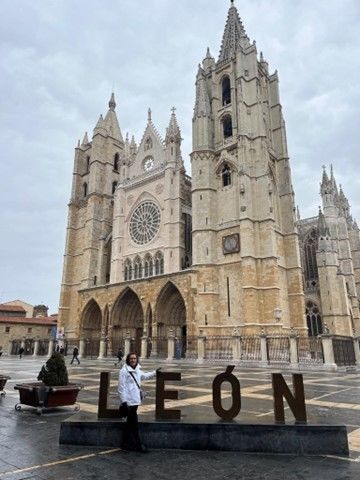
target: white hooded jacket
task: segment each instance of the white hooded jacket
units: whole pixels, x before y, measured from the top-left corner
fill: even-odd
[[[133,377],[135,377],[139,386],[141,387],[141,381],[144,380],[150,379],[156,376],[156,371],[146,373],[141,370],[141,367],[138,363],[135,369],[125,363],[120,370],[119,375],[118,391],[120,399],[120,404],[125,402],[130,406],[140,405],[141,403],[140,391]]]

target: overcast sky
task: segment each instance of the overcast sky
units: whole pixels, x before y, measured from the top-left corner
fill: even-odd
[[[72,178],[74,147],[86,130],[91,134],[100,113],[106,113],[111,90],[115,90],[118,116],[123,135],[128,131],[139,141],[145,128],[148,106],[153,110],[153,121],[163,137],[170,115],[170,108],[175,104],[183,138],[183,156],[190,175],[191,125],[196,70],[208,47],[217,59],[230,0],[1,0],[0,61],[0,206],[0,302],[21,299],[32,304],[46,303],[52,313],[57,311],[62,271],[67,211]],[[336,177],[349,199],[354,216],[360,221],[360,187],[359,164],[360,136],[360,0],[237,0],[236,4],[248,35],[269,62],[271,71],[279,70],[281,99],[286,123],[294,189],[302,217],[316,215],[319,203],[319,185],[323,165],[333,163]]]

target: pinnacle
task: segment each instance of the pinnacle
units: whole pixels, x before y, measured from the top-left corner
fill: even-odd
[[[89,143],[88,136],[87,132],[85,132],[81,145],[81,146],[85,146]]]
[[[115,99],[114,92],[112,92],[111,97],[108,104],[110,109],[115,111],[116,105]]]

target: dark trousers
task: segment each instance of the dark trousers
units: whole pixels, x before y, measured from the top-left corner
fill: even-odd
[[[134,406],[128,406],[128,414],[126,423],[124,427],[123,440],[123,447],[130,450],[141,450],[141,443],[139,435],[138,422],[138,417],[137,413],[138,405]]]
[[[70,363],[70,364],[74,364],[73,363],[75,359],[78,363],[79,365],[80,363],[80,362],[77,355],[73,355],[73,357]]]

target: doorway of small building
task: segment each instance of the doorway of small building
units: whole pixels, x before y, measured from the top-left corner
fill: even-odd
[[[121,348],[125,348],[125,339],[130,338],[130,350],[136,352],[139,356],[141,353],[141,341],[144,331],[144,315],[142,306],[138,296],[132,289],[126,288],[120,295],[114,305],[111,316],[112,332],[112,344],[113,352],[117,352],[119,347]]]
[[[100,308],[96,301],[92,300],[86,305],[82,317],[82,322],[81,337],[84,341],[84,356],[90,358],[94,359],[98,357],[99,353],[100,340],[101,332],[102,316]]]

